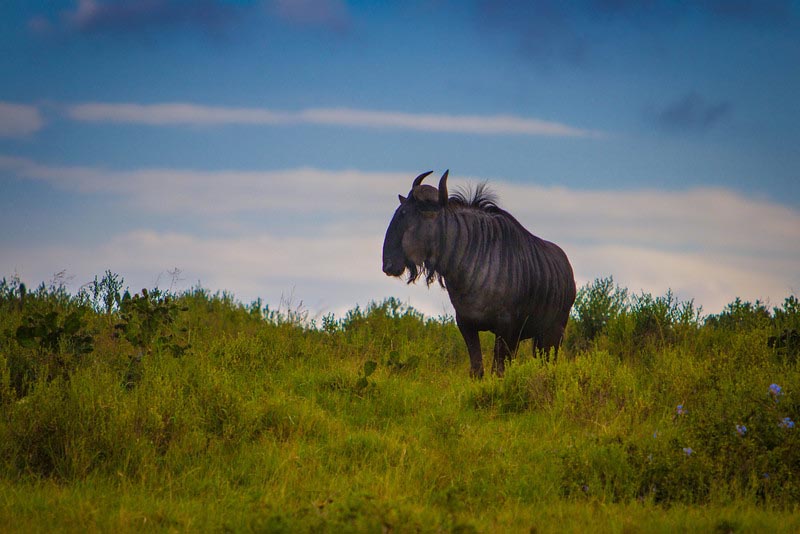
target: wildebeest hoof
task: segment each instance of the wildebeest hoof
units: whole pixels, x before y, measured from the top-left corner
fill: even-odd
[[[477,369],[472,368],[470,371],[470,377],[474,379],[482,379],[484,375],[484,370],[483,368]]]

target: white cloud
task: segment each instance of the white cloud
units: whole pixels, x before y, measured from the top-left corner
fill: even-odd
[[[33,283],[65,268],[84,281],[110,267],[138,285],[152,284],[158,274],[178,266],[191,283],[199,279],[210,289],[230,289],[246,301],[262,295],[270,303],[291,292],[315,311],[340,311],[394,294],[427,312],[438,316],[449,306],[446,295],[438,289],[412,286],[384,276],[380,268],[381,240],[400,193],[405,194],[415,173],[377,173],[351,170],[333,171],[305,168],[276,171],[235,171],[201,172],[182,169],[143,169],[122,172],[96,168],[43,166],[25,159],[0,157],[0,169],[17,178],[40,181],[74,193],[101,194],[145,213],[172,214],[186,224],[205,229],[194,233],[134,228],[95,245],[31,246],[2,251],[0,273],[19,272]],[[749,300],[768,299],[777,304],[800,288],[800,212],[766,200],[756,200],[725,189],[694,189],[682,191],[597,191],[542,187],[492,180],[501,204],[535,234],[560,244],[570,256],[579,285],[608,274],[635,293],[641,290],[660,295],[671,287],[681,299],[693,299],[711,314],[738,296]],[[449,184],[452,188],[467,181],[454,176]],[[255,225],[251,213],[259,214]]]
[[[386,202],[396,202],[396,194],[390,193],[401,184],[409,181],[407,174],[365,172],[353,170],[333,171],[305,168],[275,171],[200,171],[181,169],[158,168],[129,171],[117,171],[100,168],[47,166],[21,158],[0,156],[0,169],[10,170],[21,178],[48,183],[62,190],[91,194],[110,193],[131,206],[157,213],[175,213],[213,215],[224,215],[247,212],[277,212],[297,218],[313,213],[332,213],[357,215],[368,214],[385,216]]]
[[[84,103],[66,107],[66,115],[74,120],[94,122],[109,122],[154,125],[212,125],[229,124],[252,125],[301,124],[326,125],[363,128],[400,129],[420,131],[491,135],[526,135],[564,137],[588,137],[602,135],[596,132],[538,119],[503,115],[480,116],[471,115],[422,114],[342,108],[315,108],[296,111],[279,111],[260,108],[215,107],[183,103],[139,104],[127,103],[114,104],[103,103]]]
[[[18,104],[14,104],[0,101],[0,137],[26,137],[38,131],[42,128],[44,121],[38,108],[34,106]]]
[[[549,234],[556,233],[564,239],[580,243],[612,242],[661,250],[707,251],[760,255],[773,259],[797,258],[800,253],[800,212],[769,201],[750,198],[724,188],[696,188],[680,191],[599,191],[514,185],[498,181],[496,187],[504,206],[518,218],[527,222],[531,230]]]
[[[289,123],[297,120],[296,115],[286,112],[276,112],[261,108],[241,108],[201,106],[183,103],[144,104],[125,103],[119,104],[95,103],[72,105],[67,108],[67,116],[75,120],[91,122],[106,122],[154,125],[214,125],[231,124],[254,125],[269,125]]]
[[[334,109],[311,109],[301,112],[299,116],[303,122],[347,126],[419,130],[423,131],[496,135],[529,135],[575,137],[583,137],[595,135],[595,133],[554,122],[504,115],[487,116],[467,115],[413,114],[394,112],[357,110],[344,108]]]

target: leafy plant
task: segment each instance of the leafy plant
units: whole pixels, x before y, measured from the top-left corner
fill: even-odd
[[[24,393],[29,380],[37,375],[36,365],[43,365],[46,377],[50,379],[60,376],[67,378],[78,363],[80,356],[90,353],[94,350],[94,337],[86,331],[86,322],[83,318],[84,309],[77,309],[65,314],[53,310],[45,312],[33,312],[25,317],[22,324],[16,329],[15,339],[22,347],[35,350],[36,360],[32,361],[16,358],[12,373],[15,377],[16,388],[20,394]]]
[[[334,334],[340,330],[341,326],[339,322],[332,313],[327,313],[322,318],[322,330],[329,334]]]
[[[377,362],[368,359],[363,365],[361,373],[355,384],[355,391],[358,393],[362,393],[368,389],[374,383],[369,380],[369,377],[374,373],[377,368]]]
[[[134,346],[145,352],[149,352],[154,349],[164,349],[175,356],[182,356],[189,347],[178,342],[176,333],[172,328],[179,312],[187,309],[180,306],[166,294],[157,289],[150,291],[142,288],[141,295],[137,294],[131,297],[127,290],[120,301],[120,314],[122,321],[115,325],[115,329]]]
[[[43,352],[58,353],[62,343],[69,352],[76,354],[85,354],[93,351],[93,337],[82,330],[86,324],[82,317],[83,310],[75,310],[60,319],[63,315],[56,311],[45,313],[36,312],[26,317],[23,324],[16,331],[16,340],[23,346],[27,348],[35,348]]]
[[[591,341],[606,330],[606,325],[629,307],[627,290],[615,284],[612,276],[604,278],[599,278],[579,289],[572,310],[572,316],[576,326],[577,333],[584,341]]]
[[[396,350],[391,350],[386,360],[386,364],[389,369],[393,371],[404,371],[416,368],[419,364],[420,360],[419,356],[414,355],[407,358],[405,362],[401,361],[399,352]]]
[[[749,330],[755,328],[767,326],[771,319],[768,308],[761,301],[757,300],[753,303],[746,301],[742,301],[738,296],[732,303],[728,304],[721,313],[708,317],[705,322],[708,326],[730,331],[736,331]]]
[[[16,275],[7,280],[4,276],[0,282],[0,309],[5,308],[15,309],[19,311],[23,310],[27,293],[26,287]]]
[[[119,308],[122,298],[122,296],[120,292],[123,288],[124,279],[117,274],[107,270],[102,279],[98,279],[97,275],[88,285],[93,305],[96,310],[104,312],[106,316],[110,316],[114,310]]]

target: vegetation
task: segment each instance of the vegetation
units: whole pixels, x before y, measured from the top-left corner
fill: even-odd
[[[777,307],[737,300],[718,315],[704,317],[692,302],[680,302],[673,296],[633,295],[607,277],[581,288],[563,348],[557,359],[533,358],[525,345],[502,379],[470,380],[465,346],[451,318],[430,319],[392,299],[315,323],[300,310],[276,313],[258,301],[248,306],[198,287],[177,295],[155,289],[130,295],[119,276],[110,272],[72,296],[58,282],[29,292],[16,278],[0,281],[0,532],[72,531],[447,532],[674,532],[791,532],[800,530],[800,333],[800,302],[793,296]],[[483,336],[484,355],[490,354],[492,338]]]

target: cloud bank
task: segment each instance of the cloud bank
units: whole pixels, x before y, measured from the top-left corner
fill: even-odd
[[[98,168],[49,166],[18,158],[0,157],[0,175],[46,183],[54,188],[88,196],[99,195],[116,203],[115,211],[172,215],[195,232],[148,228],[141,223],[100,243],[20,245],[4,250],[0,264],[2,273],[18,272],[34,283],[64,268],[84,281],[108,268],[121,272],[133,286],[152,284],[159,274],[178,266],[186,279],[216,289],[229,289],[245,301],[261,296],[273,303],[291,292],[314,312],[341,311],[392,295],[401,297],[430,315],[452,312],[445,293],[436,288],[410,286],[384,276],[380,269],[381,242],[399,192],[405,194],[416,172],[333,171],[305,168],[271,171],[234,171],[202,172],[185,169],[145,169],[118,171]],[[632,290],[662,294],[671,287],[681,299],[693,298],[708,312],[717,312],[736,297],[771,300],[775,304],[800,289],[800,212],[765,200],[755,200],[726,189],[693,189],[682,191],[596,191],[521,185],[494,178],[490,183],[498,193],[501,205],[510,211],[533,233],[561,244],[571,258],[579,285],[608,274]],[[479,180],[451,176],[451,187]]]
[[[67,117],[77,121],[140,124],[155,126],[175,125],[190,126],[228,125],[263,125],[302,124],[381,129],[395,129],[447,133],[490,135],[525,135],[559,137],[593,137],[602,135],[597,132],[539,119],[504,115],[481,116],[477,115],[421,114],[374,110],[364,110],[348,108],[313,108],[296,111],[280,111],[261,108],[246,108],[207,106],[184,103],[138,104],[130,103],[84,103],[66,107]]]

